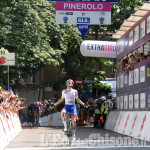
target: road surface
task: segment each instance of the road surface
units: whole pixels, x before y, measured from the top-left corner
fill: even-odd
[[[84,126],[79,126],[77,127],[76,136],[76,141],[73,141],[66,136],[63,131],[63,127],[41,127],[37,128],[31,127],[24,127],[19,135],[4,149],[7,150],[48,150],[50,149],[55,150],[60,149],[64,150],[65,149],[86,150],[100,150],[98,149],[105,150],[117,150],[115,149],[122,150],[126,150],[126,149],[130,150],[134,149],[135,150],[149,150],[150,148],[150,143],[148,142],[142,141],[123,135],[107,130],[103,129]]]

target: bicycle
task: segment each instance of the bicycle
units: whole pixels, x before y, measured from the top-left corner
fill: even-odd
[[[70,137],[72,136],[72,119],[71,112],[69,112],[66,114],[63,115],[68,115],[69,116],[68,120],[69,118],[67,125],[67,136]],[[67,116],[66,118],[66,123],[67,121]]]
[[[71,146],[73,138],[72,140],[72,119],[71,112],[66,113],[68,114],[64,114],[64,116],[66,119],[67,124],[67,128],[66,135],[68,136],[69,140],[69,146]],[[68,119],[68,120],[67,121],[67,119]]]

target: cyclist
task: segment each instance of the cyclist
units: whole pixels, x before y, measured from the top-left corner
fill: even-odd
[[[36,125],[39,125],[39,120],[41,115],[41,108],[39,104],[39,102],[35,102],[33,105],[34,119],[36,124],[37,122],[38,124]],[[37,117],[39,118],[37,121]],[[39,116],[37,116],[37,115],[38,115]]]
[[[76,138],[75,134],[76,126],[77,112],[75,102],[75,98],[77,102],[85,107],[86,107],[86,104],[84,103],[79,99],[77,90],[76,90],[72,88],[74,84],[74,81],[72,79],[68,79],[66,82],[67,89],[65,89],[62,91],[62,95],[60,100],[54,104],[55,106],[59,104],[65,100],[65,105],[63,109],[61,111],[61,118],[63,122],[64,126],[64,130],[65,132],[67,131],[67,127],[66,118],[62,117],[65,116],[63,115],[69,112],[71,112],[72,118],[72,136],[74,141]]]

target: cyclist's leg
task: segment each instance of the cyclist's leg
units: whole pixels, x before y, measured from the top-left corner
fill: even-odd
[[[71,107],[73,108],[71,110],[72,118],[72,136],[75,136],[76,125],[77,115],[76,105],[75,105]]]
[[[38,115],[38,125],[40,123],[41,111],[42,110],[39,110]]]
[[[37,117],[37,112],[38,111],[34,110],[34,125],[36,125],[36,119],[37,121],[36,115]]]
[[[35,109],[34,112],[34,122],[36,122],[37,111]]]
[[[65,114],[67,113],[66,108],[65,106],[61,111],[61,118],[64,125],[64,131],[67,131],[67,126],[66,119],[65,115],[66,116]]]

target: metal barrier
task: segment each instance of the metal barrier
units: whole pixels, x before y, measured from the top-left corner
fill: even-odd
[[[0,116],[0,150],[3,150],[15,137],[19,134],[22,129],[18,115],[15,113],[16,114],[9,113],[5,119],[1,113]]]

